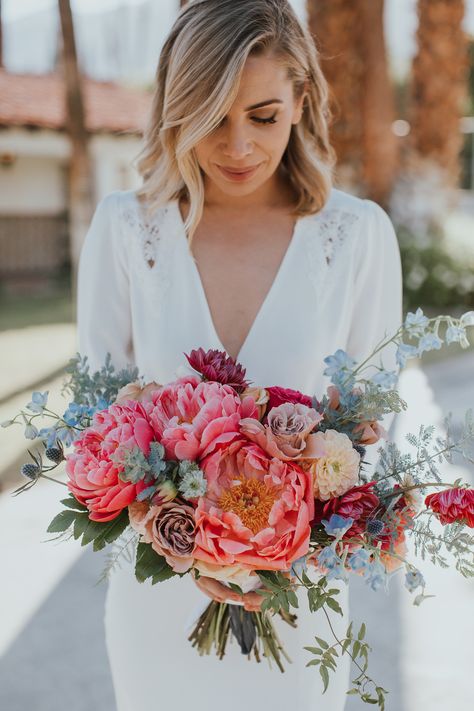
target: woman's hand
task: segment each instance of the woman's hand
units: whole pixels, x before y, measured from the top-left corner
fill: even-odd
[[[235,592],[220,582],[210,577],[202,576],[197,579],[192,575],[193,578],[198,588],[211,599],[221,603],[226,602],[229,600],[236,602],[242,602],[245,610],[252,612],[259,611],[264,598],[255,592],[251,592],[241,595]]]

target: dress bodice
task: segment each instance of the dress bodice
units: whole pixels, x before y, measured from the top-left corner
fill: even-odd
[[[393,227],[387,215],[376,203],[333,189],[325,206],[319,213],[298,218],[290,243],[273,282],[239,353],[239,360],[247,370],[247,377],[257,385],[279,385],[299,389],[310,395],[321,396],[328,384],[324,374],[323,358],[341,347],[358,360],[363,359],[383,336],[396,330],[401,322],[401,274],[399,250]],[[148,221],[133,191],[117,191],[106,196],[98,205],[81,253],[78,287],[78,351],[88,356],[92,369],[99,368],[109,351],[117,368],[133,362],[144,379],[165,383],[175,378],[177,369],[187,364],[184,354],[197,347],[223,349],[214,326],[199,273],[189,248],[177,199],[156,210],[152,220]],[[383,358],[386,367],[394,367],[394,352],[387,349]]]

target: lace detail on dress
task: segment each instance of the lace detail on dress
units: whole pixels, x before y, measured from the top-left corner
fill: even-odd
[[[351,231],[352,225],[358,220],[358,216],[352,213],[345,212],[335,209],[330,209],[321,213],[321,220],[319,224],[320,231],[323,241],[324,252],[326,263],[330,266],[335,258],[337,250],[342,247]]]
[[[359,219],[359,215],[334,208],[327,208],[316,214],[307,223],[304,236],[307,260],[307,274],[315,289],[319,294],[325,272],[336,264],[345,244],[354,233],[353,226]]]
[[[133,203],[128,203],[122,207],[121,217],[129,233],[129,239],[134,263],[140,277],[144,279],[144,284],[154,299],[157,310],[163,305],[165,295],[170,285],[170,267],[171,253],[176,242],[174,231],[170,222],[170,206],[166,205],[157,209],[151,219],[147,219],[146,212],[135,197]]]

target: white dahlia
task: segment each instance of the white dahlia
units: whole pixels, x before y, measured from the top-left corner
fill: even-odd
[[[329,429],[324,432],[316,432],[318,449],[324,453],[316,459],[312,468],[314,476],[314,492],[315,498],[324,501],[340,496],[356,485],[358,481],[360,462],[360,455],[354,448],[350,439],[346,434],[340,433],[335,430]]]

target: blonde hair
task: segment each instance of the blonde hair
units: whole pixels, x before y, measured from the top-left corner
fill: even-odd
[[[334,154],[329,142],[328,131],[329,112],[327,84],[319,65],[317,48],[308,30],[301,25],[287,0],[191,0],[180,12],[163,46],[159,60],[150,120],[145,135],[145,144],[136,162],[144,183],[136,194],[151,212],[173,199],[187,198],[190,208],[184,225],[190,242],[202,215],[204,200],[204,185],[194,146],[215,129],[230,109],[237,95],[241,73],[248,56],[272,52],[287,67],[289,79],[293,81],[295,98],[307,90],[300,122],[292,125],[289,140],[281,161],[297,196],[295,215],[304,215],[318,212],[326,202],[331,188]]]

